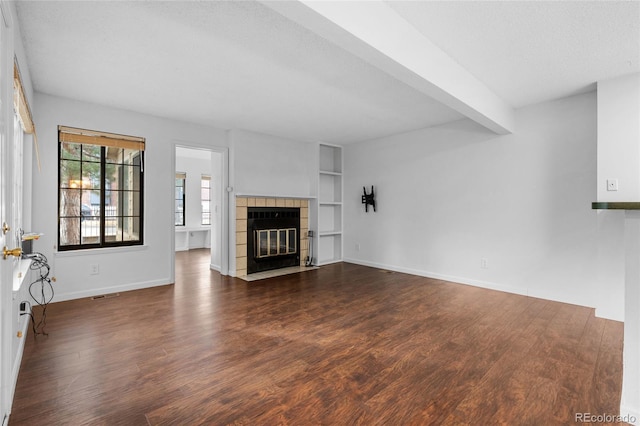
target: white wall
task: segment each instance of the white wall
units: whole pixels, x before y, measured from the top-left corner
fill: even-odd
[[[42,172],[34,172],[33,185],[33,230],[44,233],[43,237],[36,243],[34,249],[42,252],[48,257],[53,268],[52,274],[56,276],[56,301],[172,283],[173,235],[174,229],[173,207],[175,142],[179,141],[183,145],[201,145],[208,142],[211,146],[226,146],[226,132],[218,129],[170,120],[37,93],[35,100],[35,120],[37,125],[42,163]],[[145,168],[145,198],[144,247],[119,248],[64,252],[57,253],[57,125],[63,125],[142,137],[146,137]],[[90,275],[89,265],[99,264],[100,275]]]
[[[597,201],[604,202],[618,202],[640,201],[640,73],[634,73],[626,76],[598,82],[598,126],[597,135],[598,139],[597,168]],[[607,191],[607,179],[618,179],[618,191]]]
[[[317,156],[313,156],[317,145],[241,130],[231,130],[229,134],[229,141],[233,154],[232,166],[233,184],[235,194],[257,195],[291,197],[307,197],[315,193],[314,177],[317,172]]]
[[[599,243],[604,239],[603,228],[622,229],[622,216],[612,216],[602,221],[590,207],[596,196],[596,95],[591,93],[521,109],[516,112],[516,131],[513,135],[498,136],[467,120],[437,127],[352,145],[345,146],[345,212],[344,216],[345,260],[521,294],[594,307],[601,316],[622,320],[624,300],[624,263],[608,256],[610,275],[599,267]],[[360,201],[362,186],[375,186],[378,208],[376,213],[365,213]],[[612,247],[620,242],[613,236]],[[484,258],[488,267],[480,267]]]

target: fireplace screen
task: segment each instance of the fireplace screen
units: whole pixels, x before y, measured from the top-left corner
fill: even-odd
[[[297,250],[297,230],[294,228],[286,228],[284,229],[271,229],[255,230],[254,233],[255,242],[254,246],[256,251],[255,256],[257,258],[263,258],[284,255],[295,254]]]

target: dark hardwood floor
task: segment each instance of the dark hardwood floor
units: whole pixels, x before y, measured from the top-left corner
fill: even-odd
[[[250,283],[208,271],[208,251],[178,252],[175,285],[121,293],[118,297],[80,300],[51,304],[48,309],[48,336],[28,336],[9,425],[353,425],[408,425],[453,424],[562,425],[574,423],[576,413],[618,414],[622,375],[622,323],[596,318],[592,309],[342,263],[299,274]]]

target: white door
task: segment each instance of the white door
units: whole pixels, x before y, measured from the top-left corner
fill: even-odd
[[[10,147],[9,138],[9,130],[14,125],[8,118],[13,111],[9,89],[9,84],[13,79],[9,77],[9,45],[8,40],[9,30],[6,23],[4,11],[0,7],[0,159],[0,225],[12,223],[8,189],[11,166],[9,162]],[[3,424],[6,423],[10,405],[9,397],[10,393],[9,388],[11,381],[10,373],[11,331],[10,315],[12,304],[11,297],[13,285],[12,272],[13,261],[10,259],[4,260],[0,253],[0,418]],[[12,243],[11,235],[13,231],[2,229],[0,233],[0,249]]]

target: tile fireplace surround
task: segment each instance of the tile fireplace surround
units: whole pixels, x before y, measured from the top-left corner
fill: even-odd
[[[236,262],[236,277],[247,276],[247,216],[248,207],[281,207],[300,208],[300,266],[304,266],[304,260],[308,254],[308,250],[309,208],[309,203],[307,199],[303,199],[268,197],[235,197],[236,209],[236,248],[235,252]]]

